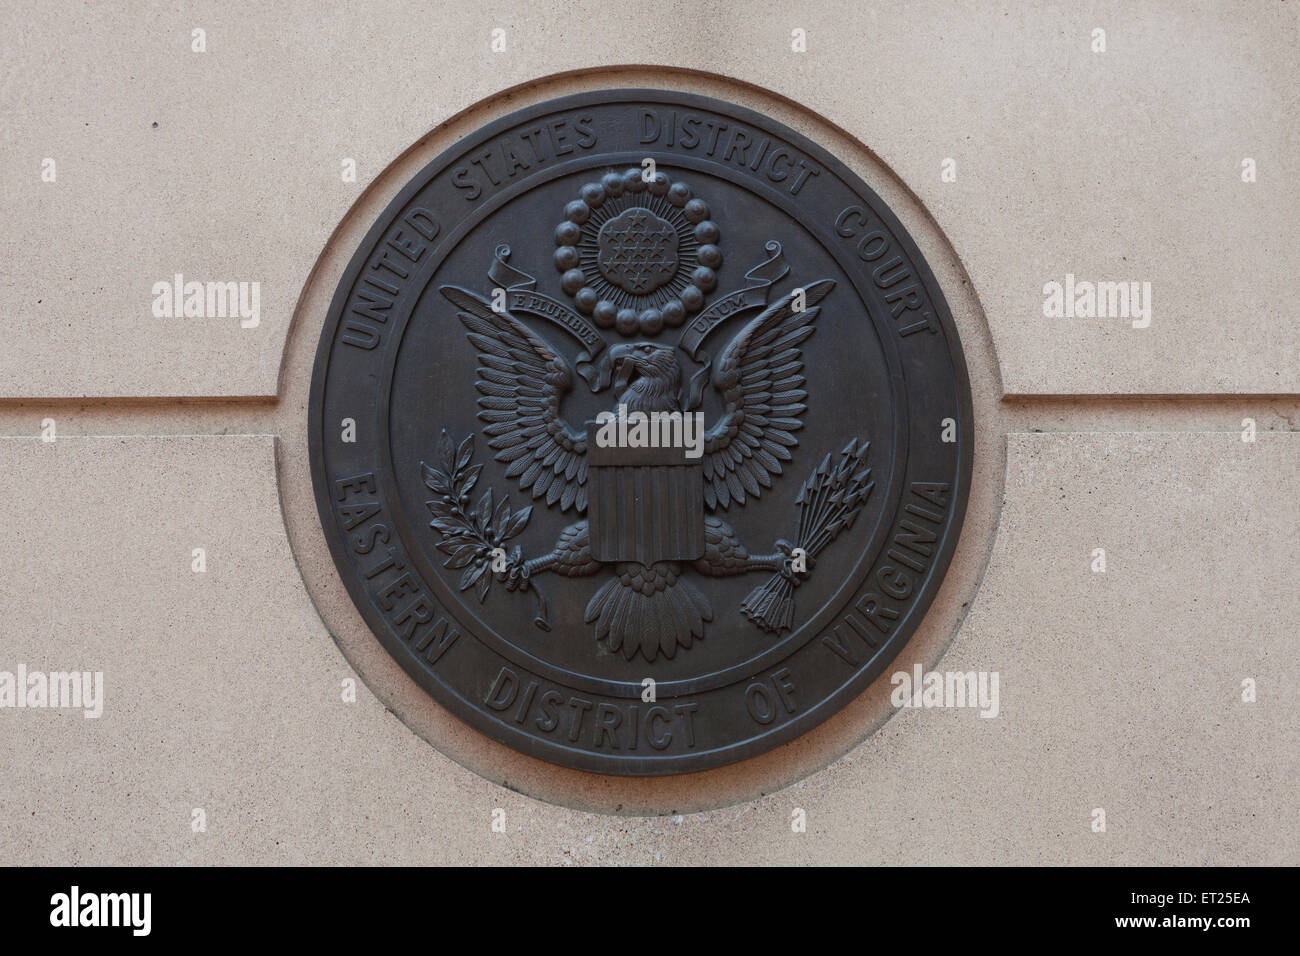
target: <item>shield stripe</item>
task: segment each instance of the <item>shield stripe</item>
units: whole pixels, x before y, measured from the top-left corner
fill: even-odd
[[[660,561],[683,561],[696,559],[704,553],[703,488],[701,469],[688,465],[607,465],[590,468],[589,478],[591,498],[588,511],[590,540],[593,558],[606,562],[628,561],[648,565]]]

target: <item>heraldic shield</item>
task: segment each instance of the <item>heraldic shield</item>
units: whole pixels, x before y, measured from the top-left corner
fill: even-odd
[[[663,561],[693,561],[705,555],[705,531],[704,484],[701,458],[688,459],[686,447],[602,447],[595,441],[600,425],[588,422],[589,487],[588,520],[592,558],[604,562],[634,562],[647,566]]]

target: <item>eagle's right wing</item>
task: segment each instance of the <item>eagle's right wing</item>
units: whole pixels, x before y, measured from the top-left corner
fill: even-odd
[[[458,309],[458,317],[468,330],[468,339],[479,351],[477,388],[483,432],[498,461],[507,463],[506,476],[518,479],[521,488],[537,499],[544,495],[548,504],[585,511],[587,504],[587,450],[585,433],[574,432],[560,416],[561,398],[571,390],[572,376],[568,363],[543,339],[507,312],[495,312],[488,303],[462,289],[443,285],[441,293]]]

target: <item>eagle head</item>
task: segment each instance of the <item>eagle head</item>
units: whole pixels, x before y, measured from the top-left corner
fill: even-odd
[[[674,348],[641,341],[633,344],[622,344],[611,347],[610,352],[614,387],[618,394],[618,404],[626,405],[629,411],[678,411],[678,394],[681,374]]]

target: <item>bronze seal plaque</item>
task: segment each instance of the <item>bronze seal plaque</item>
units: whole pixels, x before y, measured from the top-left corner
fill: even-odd
[[[959,342],[942,292],[915,245],[879,197],[829,153],[767,117],[715,99],[655,90],[612,90],[554,99],[493,122],[434,160],[405,187],[366,236],[336,291],[316,357],[310,402],[311,462],[319,511],[341,578],[378,640],[438,702],[486,734],[523,752],[570,767],[610,774],[665,774],[707,769],[752,756],[807,732],[865,689],[906,643],[937,591],[959,536],[971,472],[971,399]]]

